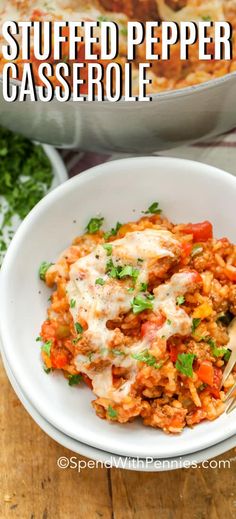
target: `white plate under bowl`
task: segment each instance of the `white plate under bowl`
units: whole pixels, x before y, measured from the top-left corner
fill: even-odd
[[[28,399],[43,418],[64,434],[98,449],[125,456],[162,458],[179,456],[205,449],[233,436],[236,432],[236,411],[228,415],[224,414],[215,421],[202,423],[193,429],[187,428],[179,435],[166,435],[162,431],[143,426],[140,420],[124,425],[100,420],[95,414],[91,406],[92,394],[85,386],[75,390],[67,385],[63,377],[57,372],[48,377],[42,369],[38,344],[35,340],[46,314],[47,300],[50,292],[38,278],[38,267],[42,260],[54,261],[76,235],[82,233],[89,219],[99,213],[103,214],[107,228],[119,221],[134,220],[156,199],[171,220],[178,222],[199,221],[207,219],[213,221],[216,237],[227,236],[236,243],[235,213],[236,191],[236,178],[222,171],[200,163],[170,158],[146,157],[135,159],[125,159],[100,165],[74,178],[60,186],[43,199],[23,222],[12,241],[2,268],[0,282],[0,321],[4,351],[9,365],[19,385]]]
[[[99,450],[77,441],[64,434],[56,429],[39,414],[24,395],[16,381],[8,365],[3,353],[2,358],[6,372],[12,386],[20,401],[33,419],[45,433],[62,446],[67,448],[78,454],[102,463],[107,467],[110,466],[112,467],[145,472],[159,472],[194,466],[221,455],[236,446],[236,435],[228,439],[211,448],[181,457],[177,458],[173,458],[166,460],[161,459],[157,460],[147,459],[127,458],[120,456],[116,456],[104,451]]]

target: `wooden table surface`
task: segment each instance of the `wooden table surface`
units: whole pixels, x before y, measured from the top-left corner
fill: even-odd
[[[76,469],[58,469],[57,459],[62,456],[70,457],[74,454],[56,443],[41,431],[24,409],[10,386],[2,366],[0,366],[1,404],[1,438],[0,519],[149,519],[223,519],[236,519],[236,497],[235,486],[236,466],[236,448],[217,459],[230,461],[231,468],[184,469],[165,473],[149,473],[131,472],[126,470],[101,468],[95,469],[86,468],[79,473]]]

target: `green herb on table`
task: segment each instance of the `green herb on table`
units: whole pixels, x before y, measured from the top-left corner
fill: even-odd
[[[142,211],[143,214],[161,214],[162,210],[159,207],[159,203],[157,202],[153,202],[146,211]]]
[[[194,354],[186,353],[181,353],[183,354],[179,354],[175,365],[176,369],[181,373],[188,377],[193,377],[193,362],[195,358],[195,356]]]
[[[6,249],[13,234],[9,229],[12,224],[12,219],[17,216],[19,220],[23,220],[30,211],[45,195],[52,185],[53,175],[51,163],[41,146],[35,144],[26,138],[18,134],[12,132],[4,128],[0,127],[0,194],[2,197],[1,208],[2,220],[0,228],[0,234],[7,233],[7,237],[1,238],[0,253],[0,260],[2,260]]]

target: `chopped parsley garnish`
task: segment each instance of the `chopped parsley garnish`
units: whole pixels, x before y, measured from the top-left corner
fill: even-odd
[[[172,324],[172,321],[169,319],[167,319],[167,324],[170,325]]]
[[[83,328],[80,323],[76,322],[75,325],[76,332],[79,334],[82,334],[83,332]]]
[[[194,244],[194,246],[192,248],[191,256],[194,257],[199,254],[203,252],[203,247],[199,244]]]
[[[228,362],[231,356],[231,352],[232,354],[231,350],[227,349],[226,350],[226,351],[224,355],[224,358],[225,362]]]
[[[70,302],[70,308],[75,308],[76,304],[76,300],[75,299],[71,299]]]
[[[107,241],[111,236],[115,236],[118,232],[122,225],[120,222],[117,222],[116,226],[115,227],[110,229],[109,231],[104,234],[104,237]]]
[[[77,344],[82,338],[82,337],[80,334],[78,337],[73,339],[72,342],[73,344]]]
[[[204,15],[203,17],[202,15],[202,20],[205,21],[212,21],[212,19],[210,15]]]
[[[141,283],[139,290],[142,292],[146,292],[148,287],[148,284],[146,283]]]
[[[175,366],[177,370],[183,374],[188,377],[193,377],[193,362],[196,356],[194,354],[186,353],[181,353],[183,354],[178,354],[178,357]]]
[[[132,277],[132,278],[135,282],[139,274],[139,270],[132,267],[133,266],[127,265],[122,268],[122,269],[119,273],[119,278],[121,279],[125,277]]]
[[[45,262],[42,262],[39,268],[39,276],[42,281],[45,281],[46,275],[46,274],[48,270],[53,264],[54,263],[50,263],[43,261]]]
[[[38,342],[42,341],[41,335],[40,337],[39,335],[36,339],[36,342]]]
[[[208,343],[210,345],[212,353],[213,356],[217,357],[221,357],[227,354],[228,349],[224,347],[220,348],[217,347],[216,344],[215,340],[210,337],[206,337],[208,338],[204,339],[204,342]]]
[[[153,308],[153,303],[142,295],[137,295],[139,296],[134,297],[133,301],[131,302],[131,306],[134,314],[137,314],[145,310],[152,310]]]
[[[120,34],[124,36],[127,36],[128,32],[128,31],[127,27],[121,27],[120,30]]]
[[[105,280],[102,278],[97,278],[95,282],[96,285],[101,285],[101,286],[105,285]]]
[[[48,374],[52,371],[52,368],[47,368],[45,365],[44,368],[43,367],[45,373]]]
[[[104,221],[104,218],[102,217],[100,218],[91,218],[86,228],[86,230],[89,234],[93,234],[95,233],[101,228]]]
[[[47,357],[50,357],[52,342],[53,341],[49,340],[47,342],[43,344],[41,349],[43,349],[41,350],[49,356]]]
[[[83,379],[83,377],[79,374],[75,374],[73,375],[69,375],[68,380],[69,386],[73,386],[79,384]]]
[[[115,349],[112,350],[113,355],[117,356],[121,356],[126,354],[122,351]]]
[[[131,356],[136,360],[144,363],[151,367],[156,368],[154,369],[159,369],[161,368],[163,363],[161,362],[157,363],[156,357],[149,353],[149,352],[147,349],[137,354],[132,354]]]
[[[115,266],[112,260],[111,259],[107,262],[106,269],[106,274],[110,277],[118,279],[121,279],[125,277],[131,277],[135,282],[139,274],[139,270],[130,265],[120,266]]]
[[[121,267],[116,267],[113,262],[111,258],[107,263],[106,266],[106,274],[110,277],[114,278],[118,278]]]
[[[110,405],[109,404],[107,412],[109,417],[112,419],[113,419],[117,418],[118,414],[118,412]]]
[[[137,261],[137,263],[143,263],[144,261],[144,259],[142,258],[138,258]]]
[[[134,288],[132,287],[131,287],[127,290],[129,292],[127,293],[131,293],[134,292]]]
[[[97,21],[100,22],[105,22],[110,21],[110,18],[106,17],[108,16],[101,15],[99,17],[98,15]]]
[[[178,296],[176,299],[176,301],[177,305],[181,305],[184,304],[185,300],[185,297],[183,296]]]
[[[192,333],[194,333],[196,329],[200,324],[201,323],[201,319],[199,318],[193,318],[192,321],[192,330],[191,328]]]
[[[159,207],[159,203],[157,202],[153,202],[146,211],[142,211],[143,214],[161,214],[162,210]]]
[[[106,250],[107,254],[107,256],[111,256],[112,254],[112,245],[110,244],[103,244],[103,248]]]
[[[151,301],[155,299],[153,298],[155,298],[153,294],[147,293],[145,295],[147,299]]]

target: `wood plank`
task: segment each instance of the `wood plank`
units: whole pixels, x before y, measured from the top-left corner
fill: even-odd
[[[51,440],[33,421],[24,409],[10,386],[3,369],[0,368],[1,400],[1,427],[0,450],[1,454],[0,489],[0,519],[119,519],[211,519],[221,519],[222,515],[228,519],[236,519],[236,494],[235,490],[236,464],[236,448],[218,459],[231,460],[231,468],[205,469],[201,468],[180,470],[162,473],[144,473],[118,469],[92,469],[86,468],[79,474],[76,469],[58,469],[56,460],[61,456],[71,457],[75,455]]]
[[[230,460],[226,467],[216,468],[194,468],[158,473],[150,473],[130,472],[119,469],[112,472],[113,505],[115,519],[200,519],[220,519],[224,518],[231,519],[236,519],[236,493],[235,489],[236,467],[236,448],[215,460]]]
[[[12,389],[2,368],[0,372],[1,398],[1,420],[0,457],[1,462],[0,481],[0,519],[52,519],[56,518],[63,519],[71,518],[76,519],[95,518],[110,519],[112,515],[109,487],[108,470],[99,468],[95,470],[87,468],[80,473],[75,469],[58,469],[56,460],[61,456],[74,457],[73,453],[62,447],[48,437],[33,421],[21,404]]]

